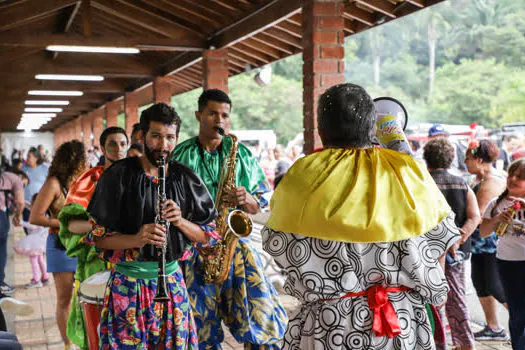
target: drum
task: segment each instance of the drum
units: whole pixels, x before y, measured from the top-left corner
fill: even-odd
[[[97,273],[91,276],[81,283],[78,292],[78,299],[83,311],[84,317],[85,328],[87,335],[89,345],[89,349],[99,349],[99,328],[101,313],[103,306],[105,288],[110,276],[110,271],[106,270]]]

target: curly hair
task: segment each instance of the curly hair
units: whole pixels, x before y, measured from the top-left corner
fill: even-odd
[[[455,150],[454,146],[450,142],[447,138],[443,137],[440,137],[429,140],[424,147],[424,152],[423,156],[426,162],[429,169],[448,169],[451,165],[454,158]]]
[[[473,144],[467,149],[467,153],[471,153],[475,159],[481,159],[485,163],[492,163],[498,159],[500,151],[497,145],[493,142],[489,140],[482,140],[477,144]]]
[[[48,178],[55,176],[62,186],[67,187],[71,182],[75,178],[86,169],[86,156],[84,144],[77,140],[72,140],[74,141],[65,142],[57,149],[48,172]]]

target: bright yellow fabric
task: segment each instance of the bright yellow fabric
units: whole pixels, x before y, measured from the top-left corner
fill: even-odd
[[[370,148],[372,149],[326,149],[300,159],[291,167],[280,183],[271,199],[271,215],[267,223],[269,227],[275,230],[294,233],[322,239],[346,242],[391,242],[411,238],[428,232],[446,217],[451,210],[443,196],[426,169],[410,156],[386,149]]]

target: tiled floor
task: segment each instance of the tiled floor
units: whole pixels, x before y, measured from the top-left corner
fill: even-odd
[[[32,350],[60,350],[64,348],[55,320],[55,308],[56,302],[55,295],[55,291],[53,283],[47,286],[41,288],[27,289],[23,287],[32,278],[30,265],[27,257],[15,256],[14,261],[15,266],[14,273],[14,283],[17,288],[15,294],[15,298],[29,302],[35,309],[35,313],[26,317],[16,317],[15,322],[15,332],[25,349]],[[476,344],[476,349],[486,350],[505,349],[512,348],[505,342],[486,342]],[[242,345],[237,342],[228,332],[223,347],[224,350],[232,350],[243,349]],[[23,231],[15,229],[14,232],[16,239],[24,235]],[[481,328],[473,323],[473,330],[477,332]],[[291,305],[288,298],[284,303]]]

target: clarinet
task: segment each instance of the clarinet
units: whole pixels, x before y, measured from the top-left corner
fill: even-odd
[[[155,246],[155,253],[158,263],[158,268],[157,287],[156,294],[154,298],[154,302],[161,302],[165,303],[171,299],[167,296],[166,275],[166,254],[168,237],[167,237],[161,247]],[[162,218],[162,203],[167,200],[165,188],[166,164],[166,158],[162,155],[157,159],[158,173],[158,180],[155,223],[163,226],[166,230],[166,235],[170,234],[169,233],[169,222]]]

